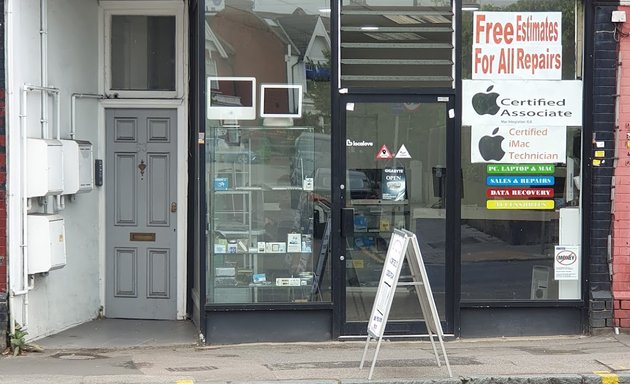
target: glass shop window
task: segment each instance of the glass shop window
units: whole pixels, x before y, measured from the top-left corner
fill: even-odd
[[[582,3],[574,0],[508,1],[489,0],[479,2],[463,12],[462,50],[463,94],[462,156],[463,194],[461,205],[462,272],[461,285],[463,301],[532,301],[581,299],[581,271],[580,248],[581,233],[582,127],[581,117],[582,97]]]
[[[205,83],[207,94],[205,138],[206,162],[205,167],[207,212],[207,304],[259,304],[288,303],[297,304],[330,301],[330,261],[328,236],[331,202],[327,185],[319,185],[317,175],[330,173],[330,11],[328,2],[308,2],[300,7],[290,6],[284,1],[247,2],[226,0],[224,4],[206,4]]]

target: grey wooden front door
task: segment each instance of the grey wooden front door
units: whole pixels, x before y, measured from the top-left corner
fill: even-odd
[[[176,189],[177,172],[176,163],[176,110],[166,109],[107,109],[106,114],[106,158],[105,171],[107,230],[106,235],[106,316],[114,318],[176,319],[177,309],[176,294],[177,286],[176,228],[177,202]]]

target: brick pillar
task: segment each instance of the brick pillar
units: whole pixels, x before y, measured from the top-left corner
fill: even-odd
[[[620,79],[618,92],[619,96],[618,105],[618,139],[616,144],[619,157],[614,172],[615,179],[613,197],[613,214],[612,233],[613,237],[612,258],[612,286],[614,314],[614,325],[630,329],[630,40],[622,37],[619,42],[619,73]],[[618,7],[623,11],[630,15],[630,7]],[[630,25],[618,25],[625,31],[630,31]]]
[[[613,326],[613,308],[608,260],[608,238],[611,232],[611,187],[613,172],[613,152],[615,132],[615,95],[617,91],[617,44],[611,31],[612,26],[611,19],[612,11],[617,10],[616,6],[603,5],[594,7],[593,25],[585,28],[593,28],[593,73],[591,89],[585,94],[592,94],[592,112],[585,120],[585,125],[591,123],[593,132],[597,140],[604,143],[605,161],[599,166],[592,167],[591,180],[590,185],[584,185],[583,189],[590,188],[592,201],[588,203],[591,211],[588,219],[591,226],[589,248],[584,250],[585,260],[589,260],[589,283],[587,287],[589,300],[589,324],[591,333]],[[588,158],[592,155],[593,146],[585,146],[583,155]]]

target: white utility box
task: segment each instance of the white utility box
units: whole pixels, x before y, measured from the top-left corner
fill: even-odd
[[[51,139],[41,139],[27,138],[26,166],[27,188],[27,198],[61,194],[63,190],[63,168],[62,145],[60,141]]]
[[[64,175],[63,174],[64,186],[63,195],[87,192],[92,191],[94,184],[93,146],[89,141],[67,140],[61,140],[63,148],[63,153]]]
[[[27,217],[27,232],[28,240],[27,244],[28,260],[28,274],[42,273],[65,266],[66,262],[65,231],[64,220],[60,215],[30,214]]]

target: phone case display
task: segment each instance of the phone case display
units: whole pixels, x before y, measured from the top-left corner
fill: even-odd
[[[209,286],[210,303],[234,303],[307,302],[313,300],[314,253],[319,252],[319,247],[314,247],[313,224],[314,214],[312,181],[318,162],[312,149],[309,156],[297,151],[296,140],[312,134],[312,128],[262,128],[229,127],[217,129],[215,137],[208,139],[209,162],[208,185],[211,189],[210,222],[211,280]]]

